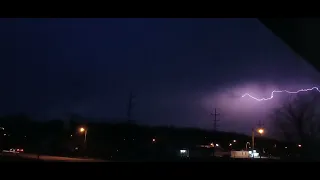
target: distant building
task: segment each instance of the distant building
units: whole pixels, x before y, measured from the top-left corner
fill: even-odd
[[[250,156],[249,151],[231,151],[231,158],[250,158]]]

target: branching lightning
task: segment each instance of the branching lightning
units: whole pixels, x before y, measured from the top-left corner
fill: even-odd
[[[242,96],[242,97],[246,97],[247,96],[257,101],[262,101],[271,100],[274,96],[275,93],[283,93],[283,92],[291,94],[296,94],[300,92],[304,92],[316,90],[319,92],[320,92],[319,88],[317,87],[313,87],[309,89],[301,89],[297,91],[292,92],[294,91],[282,90],[276,90],[272,91],[271,96],[267,98],[257,98],[253,96],[248,93],[247,93],[243,95]]]

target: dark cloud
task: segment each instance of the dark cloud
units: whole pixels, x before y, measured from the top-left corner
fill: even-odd
[[[157,124],[169,124],[207,128],[212,128],[212,118],[209,112],[215,107],[219,108],[221,113],[221,129],[245,132],[259,119],[266,119],[271,108],[282,102],[279,98],[266,102],[257,102],[240,96],[244,93],[249,92],[261,97],[269,96],[273,89],[290,89],[307,88],[317,84],[319,80],[318,73],[304,61],[290,50],[284,43],[255,19],[131,19],[81,19],[3,19],[0,28],[1,51],[0,78],[2,83],[1,100],[2,113],[26,111],[36,116],[49,118],[72,112],[87,116],[104,117],[125,117],[129,93],[132,89],[137,96],[133,114],[140,123]]]

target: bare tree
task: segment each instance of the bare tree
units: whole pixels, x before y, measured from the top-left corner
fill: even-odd
[[[304,153],[309,155],[314,154],[309,151],[316,150],[315,146],[319,138],[320,132],[320,117],[318,112],[320,103],[320,94],[304,94],[302,95],[296,96],[286,102],[279,108],[275,109],[272,115],[273,123],[275,131],[281,134],[284,139],[288,141],[297,143],[302,144]]]

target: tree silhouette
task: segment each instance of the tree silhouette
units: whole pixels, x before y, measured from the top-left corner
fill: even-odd
[[[286,102],[279,108],[275,109],[272,115],[273,122],[274,128],[276,132],[280,133],[281,137],[287,141],[302,145],[301,151],[301,155],[306,158],[310,158],[315,159],[318,153],[312,153],[317,151],[317,142],[319,138],[320,132],[320,118],[319,114],[320,96],[319,94],[302,94],[304,95],[299,95],[292,98]]]

